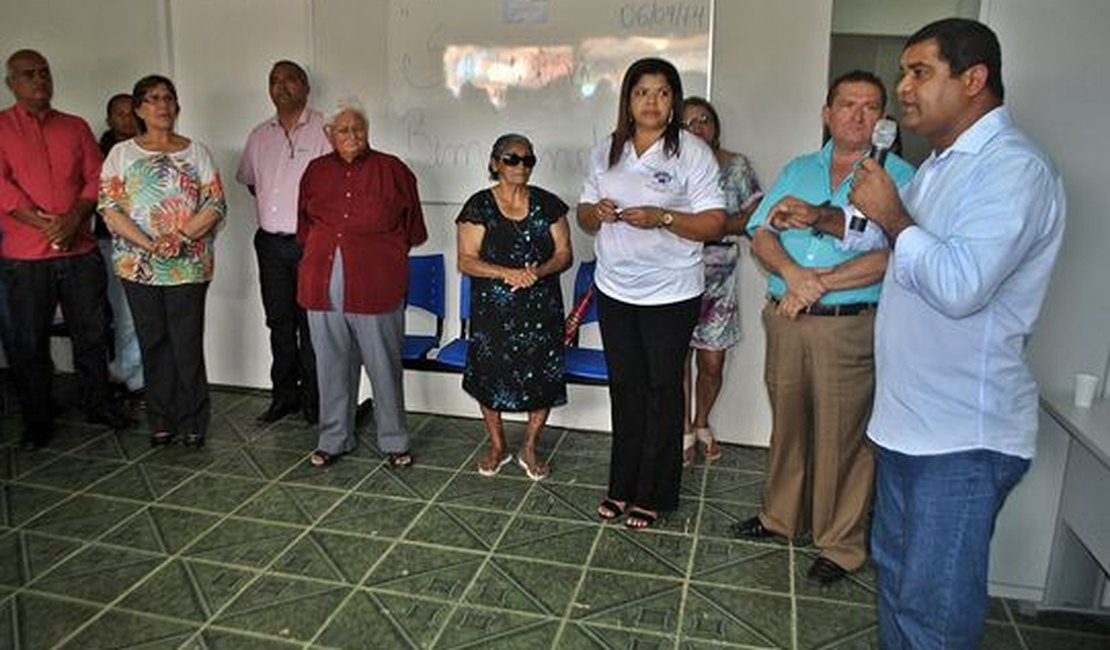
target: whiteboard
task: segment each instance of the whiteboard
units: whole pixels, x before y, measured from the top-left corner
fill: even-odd
[[[539,160],[532,181],[574,203],[579,195],[591,148],[615,127],[621,78],[630,63],[643,56],[659,56],[672,62],[680,72],[685,94],[705,95],[708,83],[712,0],[628,3],[587,0],[393,0],[388,11],[386,120],[371,127],[376,147],[402,157],[420,180],[420,193],[424,201],[458,203],[486,183],[490,147],[499,134],[519,132],[532,139]]]

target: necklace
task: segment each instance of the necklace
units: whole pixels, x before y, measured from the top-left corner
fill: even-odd
[[[529,250],[532,260],[537,260],[541,257],[532,239],[532,234],[529,227],[528,222],[531,210],[531,205],[530,200],[527,206],[523,217],[519,219],[510,218],[502,207],[507,203],[499,195],[495,188],[490,192],[493,196],[495,205],[502,219],[508,221],[517,236],[518,241],[523,240]]]

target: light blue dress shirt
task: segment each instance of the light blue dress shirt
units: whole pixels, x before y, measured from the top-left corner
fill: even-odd
[[[876,325],[876,397],[868,431],[874,443],[908,455],[931,455],[983,448],[1028,459],[1034,455],[1039,391],[1025,359],[1026,342],[1040,309],[1061,242],[1065,223],[1065,197],[1062,180],[1045,154],[1014,125],[1007,108],[1000,106],[978,120],[942,153],[933,153],[901,193],[904,205],[916,224],[900,233],[885,276]],[[865,247],[868,236],[847,234],[844,244]]]
[[[848,174],[836,188],[830,188],[833,144],[831,139],[821,150],[795,158],[784,168],[774,186],[766,195],[747,226],[748,233],[754,236],[757,227],[771,228],[764,225],[770,210],[778,201],[787,196],[793,196],[814,205],[826,203],[841,207],[846,206],[853,176]],[[859,251],[847,249],[834,237],[810,230],[785,230],[777,233],[785,250],[796,263],[803,267],[816,268],[833,267],[859,255]],[[829,292],[822,296],[820,303],[830,305],[879,301],[881,283],[877,282],[871,285]],[[896,155],[890,154],[886,159],[884,167],[900,187],[913,178],[914,168]],[[777,274],[769,274],[768,293],[777,298],[784,296],[788,290],[785,281]]]

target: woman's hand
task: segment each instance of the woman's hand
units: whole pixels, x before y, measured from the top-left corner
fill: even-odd
[[[538,266],[534,263],[528,263],[523,268],[517,269],[507,269],[503,272],[501,280],[510,285],[510,290],[514,292],[521,289],[529,288],[539,279],[536,270]]]
[[[621,219],[621,210],[613,199],[603,198],[596,204],[595,208],[597,215],[599,221],[605,223],[613,223]]]
[[[181,238],[175,233],[159,235],[153,242],[153,252],[156,256],[164,258],[170,258],[175,257],[180,254],[183,242]]]
[[[662,209],[654,206],[636,206],[626,208],[620,212],[620,219],[625,222],[633,226],[644,229],[652,229],[660,227],[664,212]]]

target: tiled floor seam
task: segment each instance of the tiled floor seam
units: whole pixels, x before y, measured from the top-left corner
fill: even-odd
[[[792,541],[789,545],[789,558],[788,569],[790,577],[790,596],[791,612],[790,617],[791,649],[798,650],[798,613],[797,592],[796,549]]]
[[[705,504],[704,495],[709,477],[708,471],[700,471],[701,484],[696,496],[698,503],[696,521],[692,535],[693,541],[682,583],[678,615],[678,626],[675,638],[674,650],[679,650],[684,637],[685,618],[690,586],[701,539],[698,532],[700,528]]]

